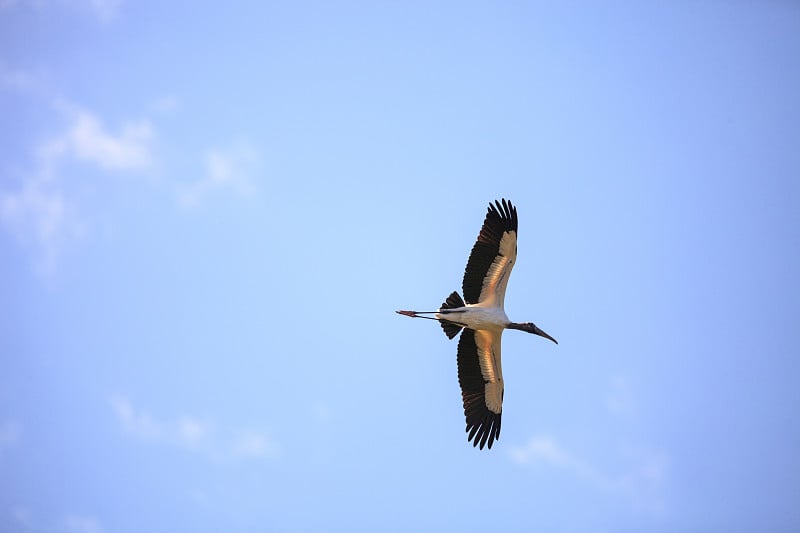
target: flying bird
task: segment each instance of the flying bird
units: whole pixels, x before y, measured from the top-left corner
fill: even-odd
[[[515,329],[538,335],[557,343],[555,339],[531,322],[521,323],[510,322],[504,310],[504,298],[509,277],[516,260],[518,220],[516,208],[507,200],[489,203],[488,212],[467,263],[462,284],[464,299],[456,292],[451,293],[438,310],[429,312],[400,310],[396,312],[406,316],[438,320],[448,338],[452,339],[461,332],[458,344],[457,365],[469,441],[483,449],[485,445],[490,449],[500,434],[504,385],[501,364],[501,340],[504,329]]]

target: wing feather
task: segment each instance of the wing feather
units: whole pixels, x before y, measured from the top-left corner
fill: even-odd
[[[462,286],[465,301],[469,304],[485,302],[499,306],[503,305],[506,286],[516,258],[518,221],[516,209],[509,201],[503,200],[490,205],[479,235],[472,249],[465,271]]]
[[[481,449],[486,445],[491,449],[493,442],[499,438],[502,414],[503,384],[500,354],[500,332],[494,333],[490,331],[465,329],[460,336],[458,350],[458,373],[462,394],[468,440]]]

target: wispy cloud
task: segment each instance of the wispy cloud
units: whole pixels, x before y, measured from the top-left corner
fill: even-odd
[[[111,399],[111,406],[124,431],[135,438],[147,442],[165,444],[195,450],[207,447],[213,435],[212,426],[208,421],[195,417],[181,416],[172,421],[157,419],[145,410],[135,407],[129,399],[121,396],[117,396]]]
[[[108,23],[116,18],[122,5],[122,0],[89,0],[88,3],[92,11],[98,18],[102,22]]]
[[[511,447],[509,453],[512,460],[520,464],[543,465],[564,469],[588,480],[597,481],[598,477],[593,469],[587,464],[565,450],[553,437],[546,435],[535,435],[523,446]]]
[[[616,451],[625,457],[630,465],[627,470],[614,474],[605,472],[563,447],[554,437],[547,435],[535,435],[523,446],[510,447],[509,456],[516,463],[533,467],[542,467],[559,469],[600,490],[621,494],[638,509],[658,513],[663,512],[664,503],[662,493],[666,482],[668,462],[666,455],[661,452],[640,449],[636,450],[627,447]]]
[[[20,241],[37,249],[36,269],[44,275],[52,272],[63,247],[68,241],[78,238],[82,233],[83,227],[72,206],[57,186],[46,180],[34,179],[24,183],[19,190],[6,192],[0,191],[0,220]]]
[[[35,264],[38,271],[45,274],[52,273],[64,247],[85,234],[86,225],[81,219],[78,209],[70,199],[64,177],[67,165],[74,162],[91,166],[106,172],[145,172],[153,166],[153,129],[145,119],[123,124],[118,132],[110,132],[95,114],[62,102],[58,107],[67,118],[67,126],[62,133],[44,141],[36,148],[33,168],[21,179],[17,189],[0,189],[0,222],[22,242],[32,246],[37,250]]]
[[[67,515],[61,522],[60,530],[69,533],[102,533],[103,529],[100,522],[97,518],[89,516],[73,515]]]
[[[216,460],[274,458],[280,454],[280,445],[266,432],[253,429],[231,428],[217,425],[207,418],[183,415],[170,420],[155,417],[146,411],[135,407],[128,398],[117,396],[111,399],[111,406],[124,431],[132,437],[148,443],[175,447],[189,451],[196,452]]]
[[[226,147],[214,148],[207,151],[204,157],[205,175],[201,178],[178,189],[178,200],[180,205],[184,207],[196,207],[209,197],[222,193],[232,193],[245,197],[251,196],[255,191],[255,177],[261,166],[261,159],[259,153],[249,141],[239,140]]]
[[[65,7],[72,8],[76,8],[90,13],[103,23],[108,23],[115,19],[122,4],[122,0],[15,0],[0,0],[0,11],[15,8],[28,7],[40,12],[48,9]]]
[[[29,0],[25,1],[21,0],[0,0],[0,11],[3,10],[9,9],[25,4],[25,3],[34,4],[39,3]]]
[[[123,397],[114,397],[111,401],[111,405],[118,420],[126,432],[140,439],[147,440],[162,440],[164,437],[164,430],[161,423],[157,422],[147,413],[143,411],[137,411],[133,406],[129,400]]]
[[[9,89],[22,92],[33,93],[39,93],[43,90],[39,75],[35,75],[29,71],[13,69],[0,62],[0,88]],[[4,4],[8,5],[8,0],[0,0],[0,11],[2,11]]]
[[[135,408],[129,399],[118,396],[111,399],[111,406],[124,431],[137,439],[150,442],[165,443],[189,449],[200,449],[207,445],[212,436],[213,430],[209,422],[196,417],[182,416],[173,421],[158,420],[144,410]]]
[[[212,428],[211,424],[204,420],[197,418],[184,416],[178,420],[176,433],[179,441],[182,445],[188,448],[198,448],[202,446],[209,440],[212,435]]]
[[[29,507],[21,506],[15,506],[10,509],[10,514],[16,526],[18,531],[48,531],[68,533],[103,533],[104,529],[99,519],[94,516],[76,513],[69,513],[59,519],[45,518],[40,513],[37,517]]]
[[[154,118],[177,111],[179,100],[171,94],[154,100],[143,114],[114,124],[88,108],[77,105],[53,90],[45,73],[13,69],[0,60],[0,91],[16,91],[33,107],[52,111],[52,123],[61,125],[56,134],[44,137],[29,150],[16,152],[31,154],[28,161],[3,161],[0,170],[5,174],[0,189],[0,226],[33,251],[35,269],[41,274],[49,275],[56,271],[59,260],[71,245],[91,234],[91,215],[80,202],[86,190],[92,191],[102,180],[124,174],[147,179],[150,184],[157,183],[162,194],[175,195],[178,207],[195,207],[223,196],[249,197],[256,192],[256,182],[261,166],[260,153],[249,140],[241,139],[188,156],[194,161],[174,161],[175,153],[169,150],[169,145],[158,138]],[[193,181],[151,179],[162,176],[166,162],[182,167],[193,164],[199,166],[198,178]],[[114,12],[120,6],[120,1],[96,0],[85,3],[100,11]],[[79,175],[81,180],[70,179]]]
[[[232,443],[232,449],[233,453],[236,457],[247,458],[275,458],[280,454],[280,449],[275,440],[269,437],[264,433],[252,430],[248,430],[240,433],[235,437]]]
[[[32,529],[34,524],[33,523],[32,513],[30,509],[26,507],[22,506],[14,506],[11,510],[11,516],[16,524],[25,530]]]
[[[153,129],[147,120],[124,123],[116,134],[106,130],[99,117],[85,110],[72,108],[70,111],[72,122],[67,131],[61,136],[51,140],[43,146],[42,157],[53,159],[63,157],[72,157],[78,160],[94,164],[105,170],[120,171],[142,170],[151,166],[153,161],[152,151]]]
[[[149,107],[150,111],[157,113],[166,114],[172,113],[179,109],[180,105],[179,99],[173,95],[170,94],[161,96],[151,103]]]

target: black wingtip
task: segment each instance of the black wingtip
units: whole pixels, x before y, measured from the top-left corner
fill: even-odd
[[[487,413],[481,420],[467,423],[466,430],[468,434],[468,442],[472,442],[473,447],[483,450],[484,448],[491,449],[494,443],[499,440],[502,414]]]
[[[508,200],[501,198],[501,200],[495,200],[494,204],[490,203],[488,209],[489,213],[498,218],[504,225],[506,231],[518,231],[518,221],[516,207]]]

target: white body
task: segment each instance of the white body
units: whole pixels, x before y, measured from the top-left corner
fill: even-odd
[[[481,302],[476,304],[467,304],[464,308],[448,309],[446,313],[437,313],[434,315],[437,319],[441,319],[453,322],[473,330],[493,330],[500,334],[504,330],[510,322],[502,307],[491,306],[487,306],[485,302]]]

